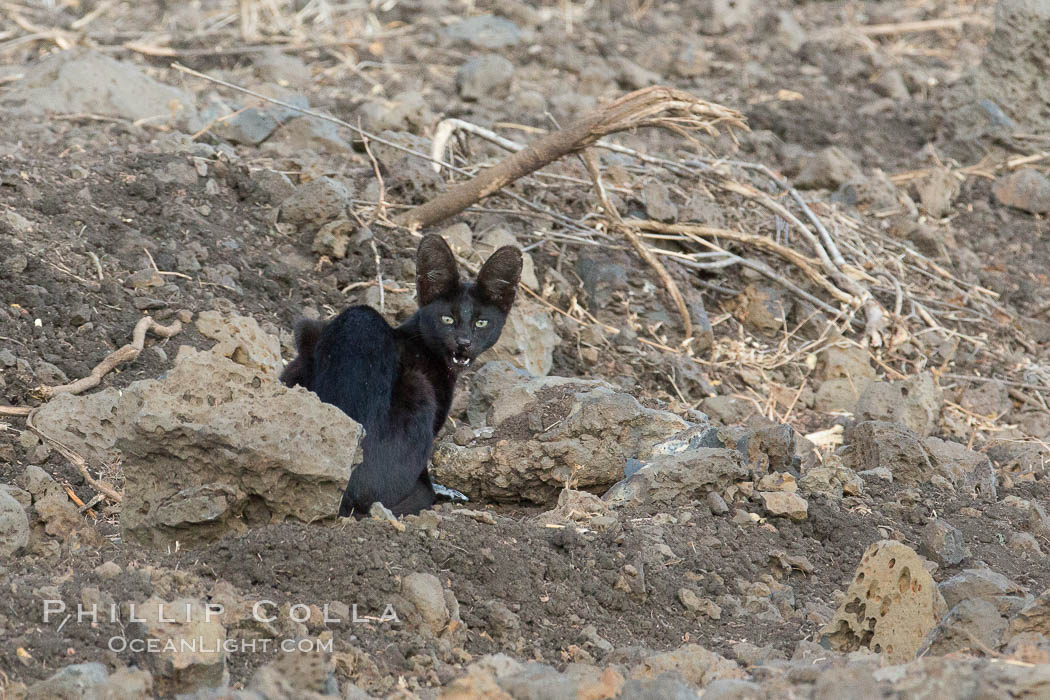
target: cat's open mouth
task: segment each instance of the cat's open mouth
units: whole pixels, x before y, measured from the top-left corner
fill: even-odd
[[[461,368],[465,368],[469,366],[471,362],[471,358],[458,352],[454,352],[451,356],[451,361],[453,365]]]

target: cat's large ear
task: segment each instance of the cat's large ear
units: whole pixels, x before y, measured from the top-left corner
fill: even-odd
[[[505,246],[494,252],[484,264],[479,273],[477,281],[477,286],[483,298],[500,309],[504,313],[508,313],[514,300],[522,269],[522,254],[518,248],[511,246]]]
[[[420,243],[417,255],[416,275],[418,303],[421,307],[456,290],[460,284],[455,257],[444,239],[439,234],[427,234]]]

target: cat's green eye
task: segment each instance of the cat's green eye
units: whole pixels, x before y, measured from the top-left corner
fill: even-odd
[[[488,325],[488,320],[484,319],[480,319],[475,322],[475,326],[479,328],[482,328]]]
[[[447,325],[451,325],[455,322],[453,317],[445,315],[441,317],[442,322]]]

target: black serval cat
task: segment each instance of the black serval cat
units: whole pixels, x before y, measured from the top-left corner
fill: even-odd
[[[511,245],[498,249],[486,260],[475,282],[461,282],[452,251],[440,236],[432,234],[423,237],[417,252],[417,281],[418,311],[400,326],[392,328],[376,310],[366,305],[350,307],[327,322],[304,320],[297,325],[295,334],[298,355],[281,374],[281,381],[289,386],[300,385],[316,393],[321,400],[337,406],[365,428],[363,463],[354,469],[342,501],[341,515],[365,516],[372,503],[379,501],[395,514],[414,514],[433,505],[436,497],[428,469],[434,438],[446,421],[457,377],[476,357],[496,344],[513,303],[522,267],[521,251]]]

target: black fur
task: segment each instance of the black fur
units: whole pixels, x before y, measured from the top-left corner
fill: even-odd
[[[522,265],[520,250],[509,246],[497,250],[484,264],[475,283],[461,283],[453,254],[441,237],[432,233],[421,240],[417,255],[417,290],[419,311],[395,329],[369,306],[352,306],[328,322],[301,320],[296,329],[297,357],[285,368],[280,380],[289,386],[299,385],[316,392],[320,399],[338,407],[365,427],[364,461],[354,470],[343,498],[341,514],[363,516],[377,500],[398,515],[416,513],[434,504],[435,492],[427,469],[434,438],[446,421],[458,373],[498,340],[515,296]]]

